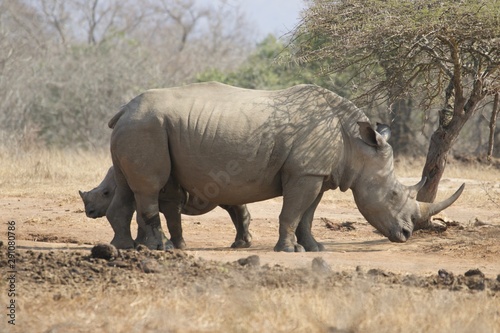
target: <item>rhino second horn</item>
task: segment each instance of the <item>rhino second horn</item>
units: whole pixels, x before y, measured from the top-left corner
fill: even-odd
[[[465,186],[465,183],[460,186],[460,187],[454,194],[447,199],[438,203],[431,203],[419,202],[421,216],[422,220],[428,220],[432,216],[440,212],[450,206],[459,198],[463,191]]]
[[[427,178],[428,177],[423,176],[421,180],[417,184],[408,187],[410,195],[410,196],[413,200],[417,195],[421,188],[425,185]]]

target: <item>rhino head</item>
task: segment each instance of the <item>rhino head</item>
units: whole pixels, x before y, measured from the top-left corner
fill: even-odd
[[[358,122],[360,137],[351,141],[351,158],[353,169],[358,172],[350,187],[359,210],[366,220],[392,242],[404,242],[408,240],[416,226],[420,225],[436,214],[453,204],[461,194],[464,188],[464,183],[450,198],[438,203],[427,203],[416,201],[417,192],[424,186],[426,180],[425,176],[418,184],[411,186],[406,186],[400,183],[395,176],[393,162],[393,154],[392,147],[387,142],[390,136],[390,132],[387,126],[379,124],[375,131],[368,122]]]
[[[87,192],[83,191],[79,191],[80,196],[84,202],[86,216],[90,218],[97,218],[105,216],[108,208],[113,198],[115,192],[116,184],[114,177],[114,171],[112,166],[108,171],[105,177],[101,183],[95,188]]]

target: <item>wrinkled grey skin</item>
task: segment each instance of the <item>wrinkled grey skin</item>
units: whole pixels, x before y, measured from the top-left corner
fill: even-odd
[[[159,210],[164,214],[171,237],[170,241],[166,241],[165,248],[173,248],[184,249],[186,245],[182,235],[181,214],[192,215],[200,215],[208,212],[214,209],[218,205],[214,204],[208,204],[201,210],[193,205],[193,201],[197,199],[189,195],[177,185],[175,181],[169,179],[166,185],[159,193]],[[115,194],[116,184],[114,176],[114,168],[110,167],[105,177],[98,186],[91,190],[85,192],[79,191],[85,207],[85,213],[90,218],[97,218],[105,216],[107,210]],[[250,248],[252,236],[249,232],[250,215],[247,209],[246,205],[241,205],[231,206],[221,205],[229,214],[235,227],[237,232],[235,242],[230,246],[233,248]],[[143,230],[139,228],[137,237],[135,243],[143,245],[145,234]]]
[[[430,204],[416,201],[415,197],[425,180],[412,187],[403,186],[396,178],[394,172],[392,147],[386,141],[387,134],[382,135],[373,129],[364,113],[350,102],[327,90],[313,85],[301,85],[278,91],[263,91],[243,89],[216,83],[200,83],[176,88],[149,90],[133,99],[112,118],[108,125],[113,129],[110,146],[117,183],[115,195],[105,216],[116,226],[115,238],[121,242],[132,242],[127,232],[132,214],[131,202],[136,199],[138,224],[144,228],[147,247],[161,250],[164,236],[160,225],[157,195],[172,174],[181,186],[200,199],[193,204],[202,206],[206,202],[229,205],[238,205],[283,196],[283,204],[279,218],[279,238],[274,251],[316,251],[324,249],[311,235],[311,225],[315,210],[325,190],[340,188],[341,192],[351,189],[358,208],[367,221],[393,242],[405,242],[411,235],[415,225],[451,205],[461,194],[463,186],[450,198],[440,203]]]

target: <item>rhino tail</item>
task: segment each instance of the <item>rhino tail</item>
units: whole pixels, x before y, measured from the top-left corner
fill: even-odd
[[[113,129],[117,122],[120,118],[125,112],[126,110],[125,106],[122,106],[118,113],[115,115],[113,117],[108,123],[108,127],[112,129]]]

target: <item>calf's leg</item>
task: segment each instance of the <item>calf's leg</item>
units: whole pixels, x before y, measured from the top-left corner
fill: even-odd
[[[111,242],[116,248],[121,249],[134,248],[134,242],[131,236],[130,227],[131,220],[135,209],[134,204],[134,198],[133,194],[120,171],[118,170],[115,174],[117,185],[114,196],[110,205],[106,212],[106,216],[115,234]]]

